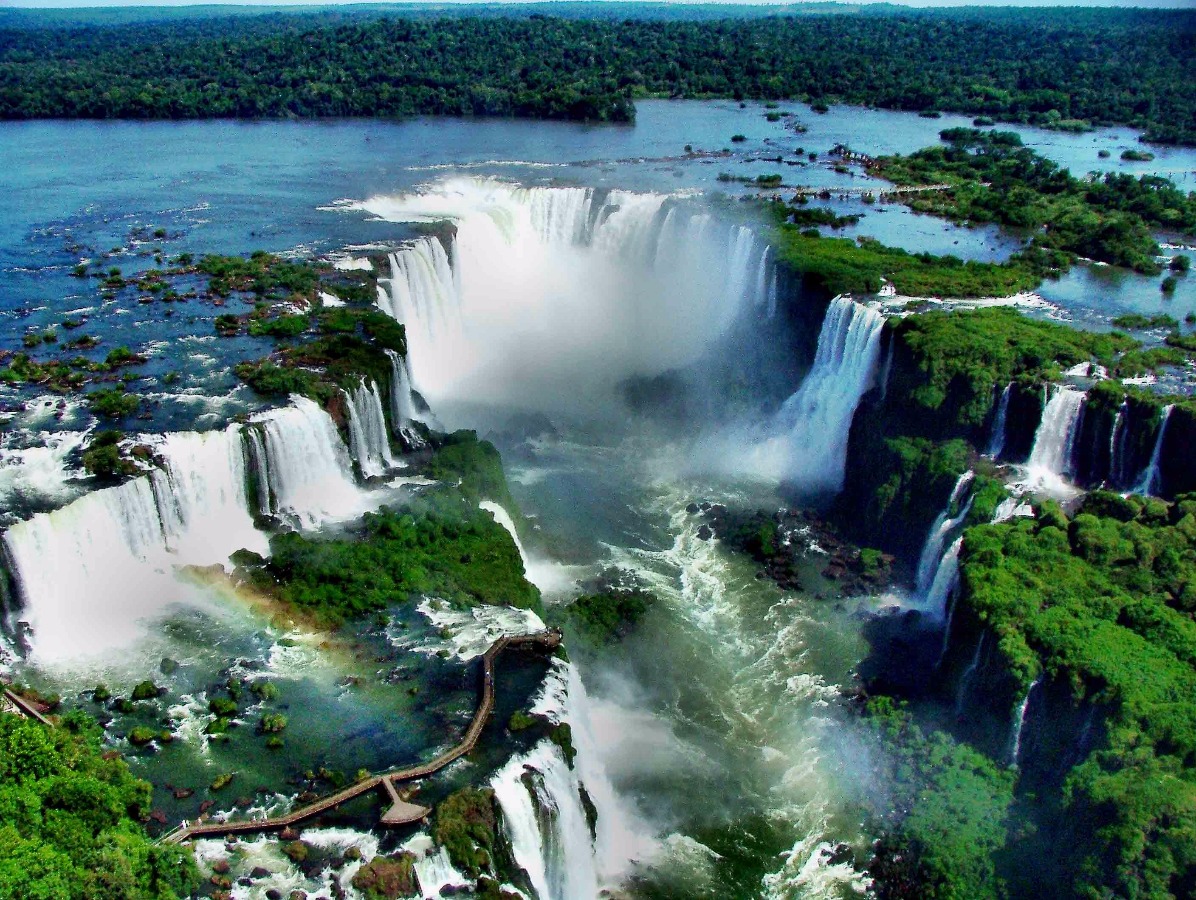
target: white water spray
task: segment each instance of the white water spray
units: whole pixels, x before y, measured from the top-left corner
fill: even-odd
[[[366,509],[365,500],[354,479],[349,456],[330,416],[314,402],[294,394],[291,406],[271,411],[253,419],[263,427],[267,477],[274,504],[274,513],[302,526],[316,526],[324,522],[350,519]]]
[[[1014,724],[1010,744],[1010,765],[1015,767],[1019,764],[1022,740],[1027,711],[1034,691],[1042,681],[1041,674],[1030,686],[1018,707],[1014,719]]]
[[[829,306],[820,332],[814,365],[797,391],[784,403],[773,424],[774,436],[755,452],[754,468],[788,479],[808,491],[831,492],[841,490],[844,479],[848,438],[853,416],[864,394],[874,382],[885,318],[879,311],[842,297],[836,297]]]
[[[266,538],[254,529],[245,491],[245,463],[238,427],[221,432],[172,434],[163,438],[157,449],[165,468],[110,488],[95,491],[52,513],[38,515],[9,529],[3,538],[11,572],[17,584],[24,618],[32,629],[32,656],[46,664],[63,664],[133,645],[143,633],[144,623],[162,615],[172,603],[184,601],[191,595],[173,577],[176,566],[221,563],[242,546],[264,552]]]
[[[1000,457],[1004,450],[1006,435],[1008,408],[1012,391],[1013,384],[1009,383],[1004,388],[999,400],[987,451],[987,455],[995,459]]]
[[[360,385],[350,392],[343,392],[349,423],[351,454],[364,478],[378,477],[397,466],[390,448],[386,421],[377,387],[371,381],[363,380]]]
[[[569,722],[576,758],[571,768],[559,748],[547,739],[527,753],[512,759],[490,781],[503,811],[504,824],[517,862],[525,870],[540,900],[594,900],[602,887],[614,886],[629,870],[635,856],[647,849],[649,842],[631,814],[621,803],[608,779],[592,729],[587,693],[575,668],[569,663],[556,659],[532,710],[555,723]],[[582,800],[583,791],[592,803],[597,814],[592,835]]]
[[[1150,460],[1139,483],[1135,488],[1135,492],[1145,495],[1149,495],[1159,490],[1161,485],[1160,466],[1160,460],[1166,432],[1173,406],[1168,404],[1163,410],[1158,432]]]
[[[409,449],[414,450],[421,449],[427,445],[427,441],[415,426],[416,422],[425,422],[425,418],[418,411],[414,396],[407,359],[392,350],[385,350],[392,366],[391,398],[392,428],[396,436],[400,438]]]
[[[359,206],[390,221],[419,222],[451,221],[456,228],[449,251],[440,237],[424,237],[392,256],[392,276],[378,306],[405,324],[415,385],[440,412],[451,399],[567,410],[612,403],[618,387],[630,376],[650,376],[691,364],[746,311],[766,310],[775,303],[775,281],[764,245],[750,228],[726,225],[666,195],[551,188],[519,188],[493,180],[460,178],[444,181],[418,194],[372,198]]]
[[[1123,453],[1122,446],[1124,442],[1125,428],[1125,423],[1128,412],[1128,401],[1123,401],[1119,407],[1116,414],[1110,437],[1108,482],[1113,485],[1120,484],[1122,479]]]
[[[943,556],[942,551],[947,535],[957,527],[969,513],[971,505],[971,496],[956,516],[952,517],[951,512],[960,502],[974,479],[974,471],[968,470],[957,479],[946,506],[933,523],[929,532],[921,554],[916,576],[916,586],[919,593],[924,595],[931,587]]]
[[[1032,486],[1051,491],[1066,490],[1065,478],[1071,474],[1077,428],[1085,400],[1085,393],[1066,386],[1056,386],[1044,408],[1028,463],[1029,482]]]

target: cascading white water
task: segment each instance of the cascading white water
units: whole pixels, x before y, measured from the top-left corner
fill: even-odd
[[[1077,426],[1086,397],[1085,393],[1066,386],[1056,386],[1045,406],[1027,466],[1032,484],[1049,490],[1063,487],[1063,479],[1072,473],[1073,452]]]
[[[269,478],[267,468],[267,456],[263,436],[259,426],[251,426],[245,429],[246,449],[250,464],[253,470],[256,489],[257,514],[263,516],[269,516],[273,514],[273,506],[270,495]]]
[[[376,386],[366,378],[352,392],[343,392],[348,412],[351,454],[365,478],[379,477],[397,465],[390,448],[385,416]]]
[[[592,839],[581,802],[576,778],[557,746],[545,738],[528,753],[515,756],[495,774],[490,784],[502,809],[504,826],[517,864],[524,869],[539,900],[591,900],[598,895],[598,885],[591,848]]]
[[[1018,707],[1015,714],[1010,743],[1010,765],[1016,767],[1019,763],[1021,752],[1021,746],[1027,711],[1034,691],[1042,681],[1041,674],[1030,686]]]
[[[782,474],[805,489],[815,491],[836,491],[842,488],[848,439],[852,419],[861,399],[874,380],[885,318],[879,311],[842,297],[836,297],[828,309],[819,335],[815,363],[796,393],[787,400],[777,415],[774,427],[780,434],[780,441],[770,441],[764,453],[774,457],[780,449]]]
[[[409,449],[414,450],[425,447],[427,442],[414,424],[423,420],[418,411],[412,394],[413,390],[407,359],[389,348],[386,353],[391,362],[392,368],[391,398],[392,428],[396,436],[402,440]]]
[[[934,577],[926,592],[924,603],[927,609],[936,615],[943,616],[947,613],[947,601],[958,580],[959,572],[959,557],[964,539],[960,536],[954,540],[943,555]]]
[[[1122,479],[1122,445],[1124,440],[1125,424],[1128,411],[1128,401],[1123,401],[1116,414],[1110,436],[1108,482],[1113,485],[1120,484]]]
[[[1173,406],[1168,404],[1163,410],[1158,432],[1150,460],[1138,484],[1135,488],[1135,492],[1146,495],[1151,494],[1160,489],[1160,460],[1165,438],[1166,432]]]
[[[143,632],[143,622],[156,617],[184,594],[174,576],[175,566],[221,563],[242,546],[263,553],[267,547],[265,536],[255,530],[245,492],[247,480],[239,426],[220,432],[165,435],[157,447],[165,468],[116,486],[92,492],[57,511],[35,516],[8,529],[4,542],[12,574],[19,588],[23,617],[32,629],[32,655],[45,664],[65,663],[133,644]]]
[[[985,639],[987,632],[982,631],[973,657],[969,665],[961,675],[957,691],[955,709],[957,718],[962,713],[968,687],[979,666],[982,656]]]
[[[946,506],[931,526],[921,554],[916,575],[916,586],[919,593],[924,594],[930,589],[943,556],[942,552],[946,536],[960,524],[970,511],[971,497],[954,518],[950,513],[960,502],[974,479],[974,471],[968,470],[957,479]]]
[[[1008,408],[1012,391],[1013,384],[1011,383],[1005,386],[1000,397],[987,450],[987,455],[993,458],[999,458],[1004,449],[1006,437],[1006,431]]]
[[[415,386],[443,414],[449,400],[549,409],[601,408],[614,401],[619,386],[631,376],[650,376],[691,364],[745,312],[767,309],[775,303],[774,267],[760,239],[749,227],[725,224],[667,195],[612,192],[604,197],[586,189],[520,188],[493,180],[458,178],[439,183],[418,194],[372,198],[359,206],[391,221],[451,221],[456,228],[449,252],[439,237],[423,237],[392,256],[392,276],[378,306],[405,324]]]
[[[528,872],[529,879],[540,900],[594,900],[602,886],[615,884],[628,870],[634,856],[641,848],[636,827],[609,782],[593,735],[587,694],[574,665],[556,659],[531,710],[555,723],[569,722],[576,756],[571,769],[559,748],[547,739],[525,754],[512,758],[490,781],[503,812],[504,825],[517,863]],[[597,814],[592,835],[581,797],[584,790]]]
[[[316,526],[326,521],[350,519],[361,513],[366,507],[365,498],[355,482],[348,453],[330,416],[314,402],[302,396],[293,395],[290,406],[269,411],[253,419],[261,425],[264,436],[267,476],[275,507],[274,513],[301,525]]]
[[[37,503],[59,503],[72,498],[77,491],[69,482],[73,474],[68,467],[68,460],[74,452],[80,449],[90,432],[86,431],[69,432],[41,432],[36,446],[18,447],[5,447],[0,450],[0,515],[11,512],[18,501]]]

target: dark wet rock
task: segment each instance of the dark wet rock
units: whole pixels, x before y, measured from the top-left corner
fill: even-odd
[[[215,805],[215,801],[211,800],[203,800],[200,805],[200,813],[201,815],[209,811]]]
[[[149,818],[153,821],[160,824],[167,824],[167,817],[164,811],[156,809],[150,812]]]
[[[264,879],[270,876],[269,870],[261,866],[257,866],[252,869],[250,873],[250,877],[256,880]]]
[[[703,524],[698,530],[697,535],[698,539],[705,541],[711,540],[714,536],[714,532],[709,525]]]
[[[177,788],[172,792],[175,799],[181,800],[190,798],[194,794],[194,790],[189,788]]]
[[[695,514],[699,512],[701,508],[697,503],[692,502],[687,505],[685,509],[688,514]]]
[[[265,893],[267,900],[282,900],[282,895],[281,891],[272,888],[267,890]]]

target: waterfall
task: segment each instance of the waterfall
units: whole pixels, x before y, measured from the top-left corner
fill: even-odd
[[[1064,477],[1072,473],[1072,462],[1076,428],[1085,399],[1085,393],[1065,386],[1057,386],[1045,405],[1028,463],[1028,468],[1037,482],[1047,485],[1057,483]]]
[[[539,900],[591,900],[599,894],[591,847],[592,841],[574,774],[567,764],[560,748],[545,738],[528,753],[515,756],[495,774],[490,784],[502,809],[504,826],[517,864],[525,870]]]
[[[963,539],[961,535],[953,541],[944,554],[925,596],[924,606],[936,615],[945,615],[948,596],[957,584],[959,570],[959,557],[962,547]]]
[[[1004,449],[1006,438],[1006,427],[1008,410],[1013,384],[1009,382],[1002,391],[998,404],[987,450],[987,455],[995,459],[999,458]]]
[[[385,351],[392,364],[392,380],[390,393],[393,431],[404,443],[408,449],[417,450],[427,446],[427,441],[418,429],[414,427],[416,423],[422,421],[415,402],[407,359],[390,349]]]
[[[1173,406],[1168,404],[1163,410],[1161,420],[1154,447],[1148,464],[1134,492],[1147,495],[1160,489],[1160,474],[1159,465],[1166,432]]]
[[[806,489],[820,491],[838,491],[843,484],[848,438],[853,415],[863,395],[872,383],[878,359],[885,317],[878,311],[842,297],[836,297],[829,307],[820,332],[814,365],[795,394],[786,400],[776,419],[776,425],[784,434],[785,471],[788,477]]]
[[[955,711],[957,717],[961,716],[969,683],[979,667],[982,657],[984,643],[987,632],[982,631],[973,657],[969,665],[961,675],[957,691]]]
[[[512,758],[492,779],[491,786],[502,809],[504,826],[518,865],[525,869],[539,900],[594,900],[603,885],[615,882],[629,870],[629,847],[634,843],[633,824],[621,805],[606,775],[592,731],[586,691],[574,666],[562,660],[554,660],[543,690],[531,708],[534,713],[547,716],[552,723],[569,722],[577,758],[571,769],[558,746],[545,739],[526,753]],[[592,834],[582,797],[584,791],[598,813]]]
[[[412,194],[367,199],[358,207],[394,222],[453,222],[451,249],[440,236],[420,238],[391,255],[391,277],[381,285],[377,306],[405,324],[411,361],[411,382],[440,410],[455,400],[549,410],[621,402],[623,384],[631,377],[649,377],[692,365],[743,316],[775,308],[776,266],[759,235],[750,227],[718,221],[696,204],[666,195],[543,187],[521,188],[489,179],[451,178]]]
[[[880,398],[882,402],[887,398],[887,393],[891,372],[895,350],[896,339],[895,334],[891,334],[886,351],[885,358],[878,380],[880,392]]]
[[[1117,485],[1122,482],[1122,473],[1123,459],[1122,446],[1124,442],[1125,423],[1128,411],[1128,401],[1123,401],[1118,408],[1110,436],[1109,455],[1108,484]]]
[[[961,524],[971,508],[971,497],[954,518],[950,513],[960,502],[974,478],[974,471],[968,470],[957,479],[946,506],[933,523],[926,539],[920,558],[916,576],[916,586],[919,594],[925,594],[936,579],[936,572],[940,565],[944,543],[947,535]]]
[[[1032,694],[1041,682],[1041,674],[1030,686],[1017,709],[1010,741],[1010,766],[1016,767],[1020,761],[1021,745],[1026,716]]]
[[[220,431],[203,433],[180,432],[164,435],[155,451],[165,464],[148,475],[154,493],[167,549],[186,560],[223,560],[242,547],[262,553],[268,552],[268,540],[254,526],[253,515],[247,495],[247,464],[241,428],[235,427]]]
[[[143,632],[143,624],[185,594],[173,575],[176,566],[220,564],[242,546],[263,553],[267,548],[266,537],[254,529],[246,489],[246,464],[238,426],[220,432],[171,434],[162,438],[156,449],[164,467],[114,487],[95,491],[54,512],[39,514],[10,528],[4,536],[5,550],[22,605],[22,613],[33,633],[31,652],[41,663],[60,664],[134,644]]]
[[[396,464],[391,452],[385,417],[377,387],[369,379],[363,379],[359,386],[350,392],[342,392],[348,413],[351,454],[364,478],[380,477],[388,470],[394,468]]]
[[[326,521],[352,518],[364,509],[363,495],[355,483],[350,459],[331,417],[312,400],[293,394],[291,406],[269,411],[253,419],[261,425],[263,431],[268,483],[274,502],[274,513],[302,526],[316,526]]]
[[[257,514],[263,516],[270,516],[273,512],[273,506],[270,495],[269,479],[267,468],[267,456],[264,440],[259,426],[250,426],[245,429],[246,447],[250,464],[253,470],[256,489]]]

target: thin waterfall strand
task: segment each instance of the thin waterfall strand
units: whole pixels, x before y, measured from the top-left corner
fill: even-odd
[[[1168,425],[1173,406],[1168,404],[1163,410],[1158,432],[1150,460],[1139,483],[1134,490],[1138,493],[1148,495],[1153,494],[1161,488],[1160,464],[1161,456]]]

